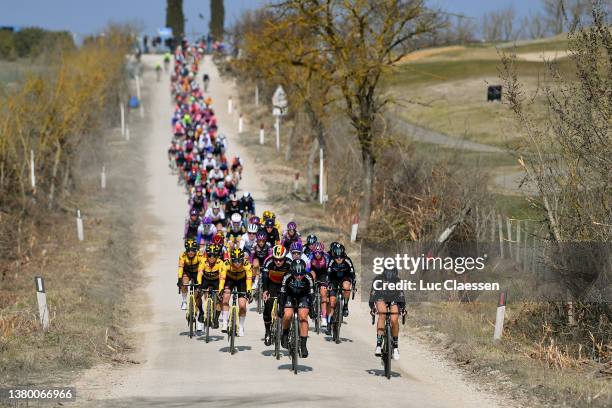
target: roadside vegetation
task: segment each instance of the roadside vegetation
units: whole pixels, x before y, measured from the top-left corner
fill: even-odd
[[[325,217],[338,232],[347,234],[356,216],[369,212],[370,222],[359,226],[360,240],[382,237],[399,241],[423,242],[436,240],[449,225],[458,225],[451,231],[451,242],[497,241],[507,252],[495,258],[495,267],[506,273],[533,273],[546,269],[571,296],[519,300],[518,293],[528,293],[541,276],[530,274],[530,283],[510,294],[502,341],[492,342],[497,299],[487,298],[419,305],[410,309],[413,324],[407,335],[417,332],[482,380],[503,389],[530,405],[609,406],[612,400],[612,316],[605,300],[610,267],[590,270],[568,260],[591,242],[610,244],[610,171],[611,143],[609,107],[610,74],[609,17],[598,3],[587,10],[575,8],[569,18],[549,4],[546,27],[535,37],[555,36],[528,42],[512,36],[509,43],[498,43],[503,38],[490,38],[480,44],[442,41],[437,33],[445,30],[436,11],[420,9],[410,2],[415,18],[430,16],[428,31],[412,42],[408,33],[397,37],[405,46],[391,65],[379,58],[379,68],[363,75],[382,79],[371,88],[360,87],[372,78],[363,79],[359,84],[344,82],[335,77],[356,75],[342,58],[343,51],[359,65],[370,52],[341,41],[329,41],[332,32],[350,39],[358,21],[363,24],[367,47],[380,47],[375,31],[390,20],[401,25],[401,13],[385,14],[386,1],[380,10],[369,10],[365,2],[338,3],[314,0],[307,2],[285,2],[244,15],[231,32],[233,43],[241,54],[225,63],[224,70],[237,78],[241,92],[241,107],[250,111],[257,86],[261,103],[250,119],[255,131],[261,121],[272,136],[269,100],[280,83],[289,94],[289,116],[283,118],[282,155],[274,151],[274,139],[259,147],[254,133],[244,135],[275,170],[270,190],[291,194],[293,211]],[[500,154],[460,151],[410,140],[382,116],[383,111],[448,135],[504,148]],[[491,178],[500,172],[519,172],[526,183],[507,192],[492,187]],[[321,176],[329,198],[323,208],[315,203],[318,150],[323,147],[327,170]],[[486,85],[504,84],[502,103],[486,101]],[[309,175],[296,192],[291,188],[293,172]],[[320,14],[330,16],[338,25],[312,24]],[[370,183],[368,177],[366,148],[372,152],[373,168]],[[382,109],[369,112],[366,105],[371,98]],[[364,122],[368,123],[371,138],[359,132]],[[369,25],[372,14],[378,23]],[[363,108],[358,115],[351,109]],[[550,61],[538,58],[540,52]]]
[[[128,315],[122,303],[126,271],[136,267],[137,258],[131,252],[134,233],[130,227],[130,197],[139,187],[128,177],[121,177],[119,169],[108,170],[108,178],[117,175],[109,189],[101,192],[99,175],[103,164],[122,160],[135,166],[126,149],[113,149],[107,146],[109,132],[117,124],[119,99],[126,97],[125,57],[132,40],[126,28],[110,27],[103,36],[91,37],[79,48],[41,41],[31,43],[45,46],[40,53],[34,44],[28,53],[18,56],[32,60],[34,66],[45,65],[44,70],[21,70],[21,74],[11,86],[1,88],[0,97],[0,385],[9,385],[57,382],[74,375],[75,370],[88,366],[101,357],[117,359],[117,352],[127,348],[122,328]],[[35,295],[34,276],[41,276],[45,279],[51,326],[45,333],[41,329]],[[83,212],[86,241],[78,242],[75,221],[77,207]],[[31,150],[34,158],[35,188],[31,182]]]

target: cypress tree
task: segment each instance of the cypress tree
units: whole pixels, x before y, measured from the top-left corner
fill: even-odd
[[[183,11],[183,0],[167,0],[166,17],[166,26],[172,28],[173,34],[176,39],[180,39],[184,33],[184,27],[185,21]]]
[[[210,0],[210,12],[211,17],[209,25],[209,30],[210,34],[214,40],[220,41],[223,39],[224,29],[224,19],[225,13],[224,4],[223,0]]]

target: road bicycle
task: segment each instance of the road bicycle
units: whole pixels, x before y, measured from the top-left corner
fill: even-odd
[[[232,355],[236,353],[235,340],[236,335],[238,330],[239,310],[238,303],[237,305],[239,295],[247,295],[247,292],[238,292],[235,286],[231,291],[232,303],[230,307],[229,314],[227,331],[228,337],[228,341],[230,342],[229,351]]]
[[[187,286],[189,290],[188,297],[188,305],[186,313],[186,317],[189,330],[189,338],[192,338],[194,335],[196,321],[197,307],[195,292],[195,288],[200,285],[191,282],[187,284],[183,284],[183,286]]]
[[[322,282],[317,281],[315,285],[315,293],[314,302],[313,306],[315,315],[314,322],[315,327],[314,328],[316,333],[320,335],[321,323],[321,296],[320,291],[321,287],[327,286]]]
[[[342,284],[334,283],[334,288],[336,295],[337,293],[336,299],[337,299],[335,308],[334,310],[332,326],[332,338],[335,343],[338,344],[341,342],[340,334],[344,316],[343,317],[343,313],[344,306],[346,302],[344,295],[344,291],[341,285]],[[356,292],[356,287],[353,281],[351,291],[353,300]]]
[[[288,343],[289,355],[291,359],[293,373],[297,374],[298,369],[298,365],[300,350],[299,324],[298,313],[298,308],[293,306],[293,314],[292,318],[289,332],[288,337]]]
[[[281,339],[282,333],[282,320],[278,316],[278,297],[271,297],[273,301],[271,316],[272,320],[270,325],[272,333],[271,333],[274,337],[274,355],[278,361],[281,355],[280,348]]]
[[[208,343],[210,339],[209,332],[212,325],[214,328],[215,315],[217,307],[218,299],[216,295],[219,291],[211,289],[205,293],[205,298],[206,296],[204,311],[205,313],[204,322],[205,342]]]
[[[387,303],[387,312],[382,312],[372,313],[372,323],[374,326],[376,314],[385,315],[385,326],[383,334],[383,343],[381,347],[381,357],[382,363],[384,367],[384,372],[387,379],[390,379],[391,375],[391,368],[393,349],[391,327],[391,315],[399,313],[397,312],[390,312],[391,303]],[[402,315],[402,324],[405,324],[405,313],[401,313]]]

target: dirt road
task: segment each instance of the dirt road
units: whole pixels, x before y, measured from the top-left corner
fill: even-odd
[[[215,330],[213,341],[207,345],[202,339],[187,338],[184,314],[179,308],[180,299],[175,287],[177,257],[182,246],[181,236],[186,210],[186,198],[167,166],[166,153],[169,141],[171,109],[168,82],[166,77],[161,83],[150,83],[151,101],[149,105],[152,129],[148,145],[143,147],[143,153],[148,157],[146,175],[148,196],[146,202],[150,217],[143,218],[156,220],[146,271],[141,272],[145,279],[149,301],[139,325],[133,328],[139,349],[133,358],[141,363],[121,367],[103,366],[87,371],[77,385],[80,405],[124,407],[258,406],[288,406],[365,407],[396,404],[401,407],[495,407],[500,400],[478,390],[456,370],[419,344],[408,338],[399,340],[403,359],[394,365],[394,376],[390,381],[382,376],[380,360],[373,355],[374,335],[366,305],[357,301],[351,302],[351,314],[342,332],[343,342],[337,346],[325,336],[311,333],[309,340],[310,358],[302,360],[299,375],[291,374],[289,357],[276,361],[262,341],[264,330],[260,316],[253,312],[247,313],[246,336],[237,339],[239,352],[232,356],[227,352],[227,340]],[[241,187],[253,193],[260,211],[269,207],[277,211],[274,203],[266,201],[266,193],[257,176],[258,165],[247,149],[240,145],[237,135],[237,114],[229,115],[227,111],[227,98],[232,94],[237,99],[232,83],[222,80],[208,58],[203,67],[211,77],[210,90],[222,133],[228,134],[230,155],[239,153],[245,162],[245,172]],[[144,63],[152,66],[160,57],[144,56]],[[253,132],[239,137],[257,137]]]

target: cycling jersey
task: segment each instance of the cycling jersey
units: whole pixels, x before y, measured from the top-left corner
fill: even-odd
[[[247,214],[255,214],[255,206],[254,201],[252,197],[247,197],[249,198],[242,197],[240,200],[240,205],[242,213],[246,215]]]
[[[277,266],[274,261],[274,257],[270,257],[264,261],[261,268],[262,283],[264,291],[268,291],[271,289],[278,289],[278,287],[282,282],[283,277],[291,271],[291,259],[285,259],[285,262],[281,266]]]
[[[299,281],[296,277],[289,273],[284,276],[281,284],[279,304],[289,307],[308,308],[312,305],[314,294],[314,282],[311,275],[307,274]]]
[[[232,215],[236,213],[242,215],[242,210],[238,201],[234,204],[230,201],[228,201],[226,205],[225,212],[227,218],[231,218]]]
[[[295,242],[300,242],[301,244],[301,238],[300,234],[296,231],[293,236],[289,236],[288,232],[286,231],[285,231],[282,236],[282,244],[289,252],[291,244]]]
[[[215,215],[213,208],[209,207],[205,213],[205,217],[210,217],[214,223],[223,222],[224,222],[225,218],[225,214],[224,214],[223,210],[219,209],[217,213]]]
[[[327,281],[327,264],[329,260],[329,256],[325,253],[323,253],[321,258],[317,260],[313,253],[310,257],[310,262],[311,272],[315,272],[316,280],[320,282]]]
[[[229,260],[224,261],[223,267],[220,271],[219,278],[219,292],[225,287],[226,280],[239,281],[246,280],[246,290],[247,292],[251,291],[252,279],[252,273],[251,264],[245,259],[241,265],[237,267]]]
[[[345,280],[355,281],[355,272],[353,264],[351,259],[348,256],[343,259],[341,263],[337,263],[332,259],[330,258],[327,264],[328,281],[332,282],[341,282]]]
[[[196,238],[201,221],[199,217],[196,221],[192,221],[189,217],[185,222],[184,235],[184,239],[191,238]]]
[[[204,256],[200,252],[196,252],[196,254],[193,258],[189,258],[185,251],[179,255],[178,268],[178,278],[182,278],[183,274],[187,274],[191,279],[195,280],[201,270],[202,270],[204,261]]]
[[[271,254],[271,252],[272,248],[268,242],[267,241],[263,247],[261,247],[256,244],[253,248],[254,255],[259,261],[260,265],[263,265],[265,261]]]
[[[280,240],[280,238],[278,230],[279,229],[273,228],[272,232],[270,233],[267,232],[267,230],[265,230],[267,235],[267,241],[273,248]]]
[[[215,281],[219,279],[220,273],[224,266],[224,262],[218,258],[212,266],[207,260],[204,260],[202,265],[201,270],[198,274],[197,280],[198,284],[202,284],[202,278],[209,280]]]

